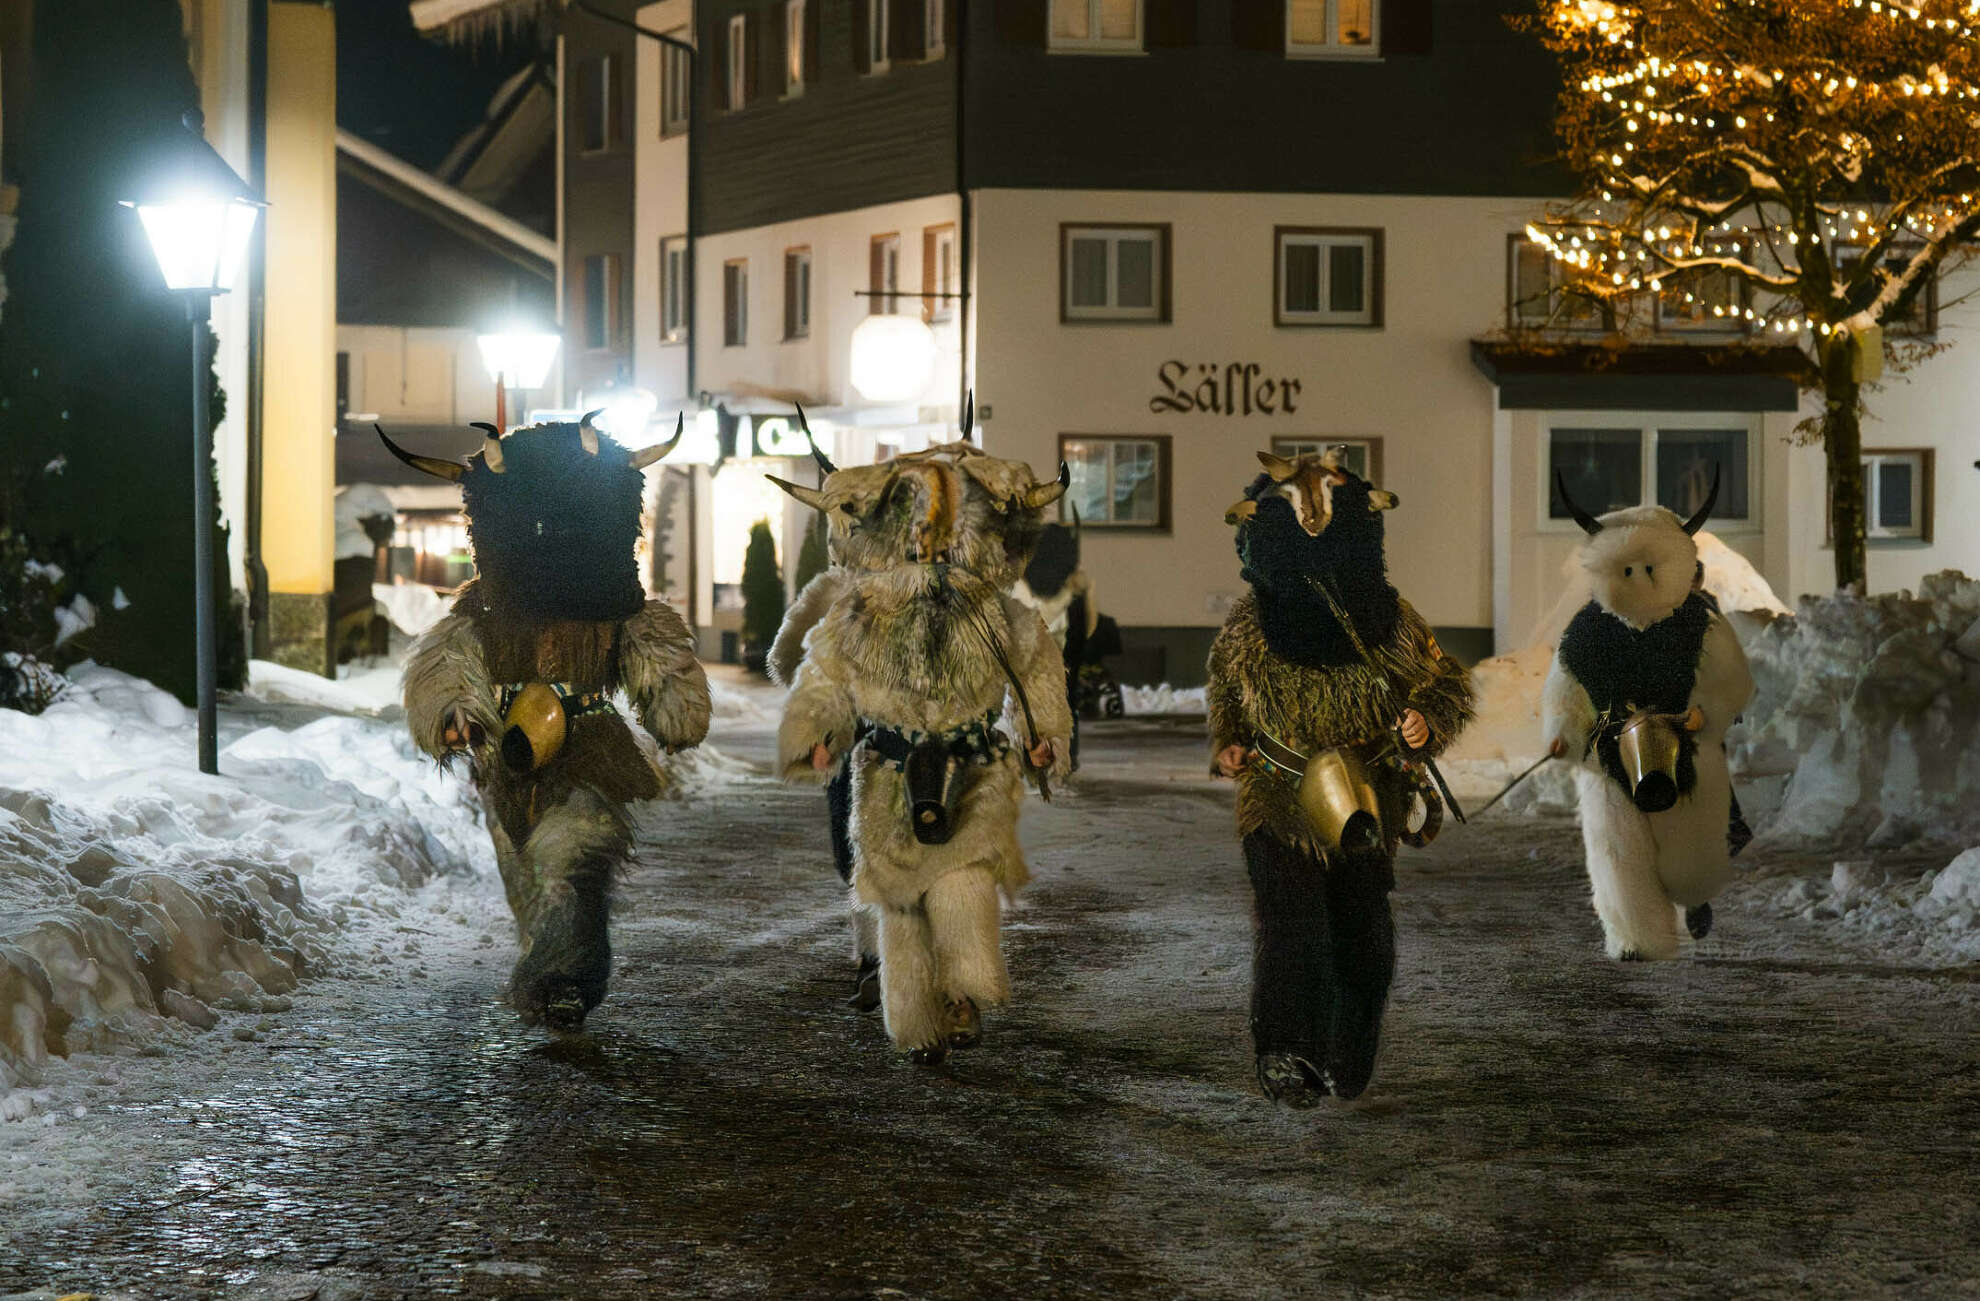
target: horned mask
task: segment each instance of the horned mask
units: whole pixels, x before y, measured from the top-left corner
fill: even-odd
[[[683,425],[665,442],[634,453],[593,426],[594,411],[578,422],[543,423],[503,435],[493,425],[477,425],[487,432],[482,449],[461,462],[406,452],[379,428],[378,434],[395,457],[420,471],[461,485],[480,589],[487,605],[529,617],[556,620],[618,620],[637,612],[645,601],[633,549],[641,532],[642,470],[664,458],[680,441]]]
[[[1569,514],[1588,536],[1581,546],[1578,562],[1589,575],[1594,598],[1604,610],[1638,631],[1671,615],[1688,599],[1699,559],[1694,535],[1703,527],[1716,503],[1720,487],[1720,472],[1715,468],[1712,485],[1700,507],[1686,520],[1662,506],[1635,506],[1593,517],[1570,497],[1563,474],[1556,472],[1556,489]]]

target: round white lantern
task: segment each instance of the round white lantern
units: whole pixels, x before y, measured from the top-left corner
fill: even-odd
[[[854,329],[851,340],[850,380],[855,390],[869,402],[906,403],[920,397],[927,388],[935,367],[937,348],[932,330],[916,316],[886,314],[869,316]]]

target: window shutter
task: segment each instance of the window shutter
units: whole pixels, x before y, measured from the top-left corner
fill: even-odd
[[[1046,44],[1049,20],[1049,0],[996,0],[994,7],[998,35],[1006,44],[1023,47],[1042,47]]]
[[[889,7],[889,50],[891,60],[901,60],[926,57],[925,14],[923,0],[893,0]]]
[[[1384,0],[1381,16],[1381,53],[1385,56],[1423,56],[1431,53],[1432,23],[1432,0]]]
[[[1234,45],[1242,49],[1283,53],[1286,44],[1284,0],[1233,0],[1232,15],[1232,37]]]
[[[1196,3],[1192,0],[1145,0],[1145,45],[1150,48],[1192,46],[1196,41]]]
[[[820,13],[824,0],[807,0],[804,13],[805,75],[807,84],[815,84],[820,76],[821,61],[820,30]]]
[[[939,306],[945,305],[929,295],[936,293],[940,287],[936,282],[937,234],[935,228],[924,228],[922,243],[922,267],[921,288],[924,295],[920,312],[925,323],[931,320]]]
[[[709,65],[701,69],[713,107],[718,111],[727,111],[735,107],[729,101],[729,44],[732,33],[725,20],[714,27],[719,39],[705,42],[700,48],[719,52],[720,58],[700,61]]]
[[[603,58],[607,88],[606,120],[604,134],[606,147],[611,148],[621,146],[629,134],[624,124],[626,105],[625,60],[621,55],[613,54]]]
[[[784,338],[794,338],[796,331],[797,288],[797,258],[787,251],[784,261]]]
[[[761,38],[762,22],[746,19],[744,26],[745,45],[744,60],[744,104],[755,102],[760,98],[762,81],[760,73],[764,43]]]
[[[853,21],[852,26],[852,38],[855,69],[862,75],[872,72],[870,18],[870,0],[852,0]]]

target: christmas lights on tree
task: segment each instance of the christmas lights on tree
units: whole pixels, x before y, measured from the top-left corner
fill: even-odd
[[[1860,426],[1862,385],[1882,367],[1885,324],[1907,320],[1940,273],[1964,258],[1980,226],[1980,0],[1547,0],[1528,24],[1560,59],[1567,80],[1557,119],[1567,159],[1583,191],[1528,227],[1528,237],[1557,261],[1568,294],[1598,300],[1615,321],[1658,299],[1699,315],[1709,297],[1713,317],[1809,352],[1825,401],[1819,429],[1828,454],[1838,587],[1863,581],[1864,532]],[[1737,295],[1705,293],[1706,284],[1738,286]]]

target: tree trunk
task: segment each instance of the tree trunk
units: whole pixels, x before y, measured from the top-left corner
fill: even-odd
[[[1829,493],[1828,513],[1837,591],[1866,590],[1866,507],[1861,438],[1861,388],[1851,365],[1858,344],[1849,336],[1837,334],[1824,348],[1821,359],[1825,407],[1822,423]]]

